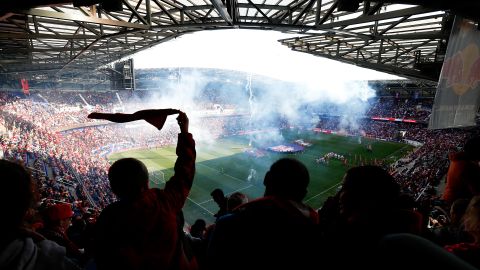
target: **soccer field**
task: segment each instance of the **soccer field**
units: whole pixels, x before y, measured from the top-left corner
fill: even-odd
[[[359,144],[358,137],[348,137],[308,132],[289,132],[283,134],[286,142],[292,142],[298,138],[313,144],[300,153],[294,154],[286,154],[264,151],[265,155],[257,158],[243,150],[249,148],[249,139],[245,136],[234,136],[217,140],[214,145],[197,142],[197,148],[196,173],[192,190],[184,208],[185,221],[191,225],[197,218],[202,218],[210,223],[214,221],[213,215],[219,209],[209,194],[214,188],[220,188],[228,195],[234,192],[239,191],[247,195],[251,200],[262,196],[264,191],[263,182],[264,175],[272,163],[279,158],[288,157],[298,159],[308,167],[311,179],[305,202],[315,208],[319,208],[327,197],[335,194],[345,172],[346,168],[341,161],[331,159],[328,165],[318,164],[314,160],[323,156],[327,153],[332,152],[345,156],[350,162],[359,163],[360,155],[363,162],[369,163],[376,159],[384,159],[389,163],[393,162],[412,149],[412,146],[404,144],[373,140],[362,138],[362,144]],[[173,174],[173,166],[176,159],[175,148],[171,147],[128,151],[114,154],[109,157],[111,162],[124,157],[133,157],[141,160],[145,163],[151,174],[151,187],[163,187],[164,181],[169,179]],[[366,148],[366,144],[371,144],[373,151],[369,152]]]

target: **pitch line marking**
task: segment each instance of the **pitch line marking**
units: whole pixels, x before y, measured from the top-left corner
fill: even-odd
[[[226,194],[226,195],[230,195],[236,192],[238,192],[242,190],[248,189],[249,188],[254,186],[250,184],[250,185],[247,186],[243,188],[235,190],[231,192]],[[199,205],[204,204],[208,202],[213,201],[213,199],[211,199],[198,203],[201,204]]]
[[[336,187],[340,185],[343,182],[340,182],[323,191],[313,196],[304,202],[307,202],[323,194]]]
[[[206,211],[212,215],[214,215],[214,213],[213,213],[198,203],[193,200],[188,196],[187,199],[199,207]],[[167,183],[165,181],[160,179],[163,183]],[[155,176],[156,175],[152,176],[155,177]]]
[[[402,148],[398,149],[392,153],[385,157],[385,159],[391,159],[389,158],[393,157],[394,153],[395,155],[396,153],[401,151],[408,147],[408,145],[404,145]]]
[[[210,211],[193,200],[188,197],[187,196],[188,201],[189,199],[190,201],[198,206],[212,215],[214,215],[214,213]]]
[[[224,173],[223,175],[227,176],[231,178],[240,182],[244,183],[247,182],[236,177]],[[219,173],[220,173],[220,171],[207,165],[203,164],[196,164],[198,167],[198,165],[206,167]]]

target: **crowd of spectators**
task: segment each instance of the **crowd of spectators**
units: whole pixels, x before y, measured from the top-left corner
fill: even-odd
[[[425,125],[384,121],[376,121],[368,119],[359,120],[359,124],[357,128],[343,125],[342,119],[338,117],[332,118],[323,118],[317,123],[316,127],[322,130],[326,130],[337,131],[342,134],[346,134],[356,136],[362,136],[390,141],[406,142],[404,141],[412,142],[420,146],[398,161],[390,165],[390,171],[406,191],[416,197],[425,200],[432,200],[436,195],[436,188],[447,171],[448,165],[448,154],[458,150],[468,138],[474,136],[479,133],[477,129],[455,129],[433,130],[427,129]]]
[[[370,99],[362,104],[366,111],[359,115],[354,115],[357,117],[363,117],[367,118],[378,117],[386,118],[409,119],[422,122],[426,122],[430,116],[433,103],[433,99],[412,99],[388,97],[379,97]],[[313,110],[322,116],[344,116],[347,111],[345,108],[345,104],[324,103]]]
[[[46,189],[53,193],[60,186],[68,185],[69,189],[75,188],[74,196],[81,200],[89,200],[93,207],[101,208],[114,200],[106,181],[106,172],[109,166],[106,156],[111,153],[136,148],[151,148],[175,144],[175,132],[170,123],[160,135],[153,136],[155,129],[143,126],[140,133],[136,127],[128,128],[123,125],[99,125],[96,121],[85,117],[91,110],[104,111],[112,111],[119,106],[132,110],[141,108],[141,100],[148,94],[144,92],[72,92],[46,91],[39,94],[33,94],[27,98],[18,93],[0,92],[1,115],[2,145],[3,157],[24,161],[29,166],[36,164],[44,174],[47,182],[57,181]],[[428,194],[444,174],[448,163],[447,153],[456,149],[468,137],[468,132],[456,130],[431,131],[419,124],[373,121],[367,118],[372,116],[383,117],[408,118],[425,121],[431,110],[431,100],[421,99],[378,98],[369,101],[370,105],[363,118],[354,126],[342,120],[340,107],[333,104],[322,106],[323,114],[330,113],[330,117],[322,117],[316,128],[339,131],[339,133],[364,136],[393,141],[405,139],[421,143],[423,146],[394,164],[391,170],[398,180],[404,182],[403,186],[414,194]],[[219,137],[245,133],[252,129],[248,124],[248,117],[242,116],[223,117],[211,116],[198,119],[200,126],[209,126],[209,136],[214,139]],[[218,110],[218,106],[212,103],[204,102],[199,105],[199,110],[208,109]],[[278,119],[279,126],[284,128],[289,125],[287,121]],[[206,101],[210,99],[211,91],[206,91]],[[232,107],[230,103],[224,107]],[[434,141],[440,140],[441,144]]]
[[[30,170],[40,193],[42,206],[47,211],[56,205],[62,205],[67,220],[73,216],[69,207],[85,219],[78,224],[93,222],[100,211],[117,200],[110,188],[108,173],[110,166],[107,157],[111,153],[138,148],[153,148],[177,144],[177,130],[173,122],[167,122],[160,133],[154,127],[133,123],[112,125],[101,121],[88,119],[86,115],[92,111],[115,112],[119,107],[123,110],[142,109],[140,101],[147,93],[118,92],[44,92],[26,97],[16,93],[0,92],[0,151],[3,158],[20,162]],[[424,124],[381,121],[373,121],[371,117],[386,117],[415,119],[425,123],[430,113],[431,102],[427,100],[406,100],[381,98],[370,101],[370,109],[354,125],[342,118],[340,108],[334,105],[324,106],[332,110],[323,112],[316,128],[354,136],[359,136],[391,141],[400,141],[416,144],[416,149],[394,163],[384,163],[384,172],[379,168],[362,168],[367,173],[381,173],[390,186],[395,186],[393,194],[403,200],[396,187],[421,205],[440,199],[435,190],[449,167],[448,153],[459,150],[467,138],[478,135],[478,129],[461,129],[427,130]],[[219,213],[219,228],[212,236],[218,246],[210,253],[203,252],[207,259],[216,258],[217,263],[227,258],[222,247],[226,244],[217,240],[226,238],[222,233],[235,231],[222,229],[238,226],[234,223],[244,218],[244,211],[252,211],[261,217],[264,207],[279,210],[276,224],[268,217],[264,222],[269,232],[273,226],[292,220],[291,215],[299,208],[309,219],[295,217],[311,225],[319,223],[317,213],[301,203],[308,185],[308,174],[305,181],[294,197],[281,197],[292,191],[291,185],[273,188],[272,181],[265,181],[267,189],[265,198],[227,213],[233,215],[222,219]],[[198,122],[212,139],[256,131],[248,124],[248,115],[221,115],[198,116]],[[197,110],[220,110],[216,104],[208,100],[198,104]],[[267,124],[287,129],[291,124],[281,116]],[[414,223],[405,225],[418,225],[417,216],[405,203],[405,208],[393,210],[403,213],[407,210]],[[337,222],[346,221],[333,219],[331,227],[323,227],[328,234]],[[351,178],[360,178],[362,173],[350,170]],[[346,200],[338,195],[339,203],[345,204],[340,210],[345,211]],[[343,229],[350,230],[349,225],[344,224],[337,233],[344,235]],[[345,179],[340,193],[348,191]],[[275,178],[282,179],[287,172],[281,172]],[[233,108],[232,104],[223,104],[221,108]],[[243,239],[231,234],[232,239],[239,241]],[[221,268],[222,264],[213,264],[213,268]],[[300,165],[296,165],[300,171],[307,171]],[[291,240],[295,242],[299,238],[293,235]],[[71,243],[81,248],[83,243]],[[78,261],[82,261],[83,255],[79,253]],[[350,196],[358,189],[350,189]],[[259,228],[251,227],[252,234]],[[276,170],[273,164],[270,175]],[[392,175],[395,185],[389,182]],[[373,183],[372,191],[379,185]],[[276,168],[284,170],[286,166]],[[236,245],[233,241],[227,245]],[[260,235],[266,234],[259,230]],[[327,239],[333,242],[337,239]]]
[[[367,116],[376,117],[388,117],[404,119],[410,119],[422,121],[426,121],[430,115],[433,103],[433,99],[404,99],[394,98],[388,97],[390,98],[379,98],[374,100],[370,105],[366,113]]]
[[[176,128],[168,121],[160,134],[156,129],[144,124],[129,124],[109,125],[87,118],[86,115],[92,110],[109,112],[121,104],[125,109],[135,110],[141,107],[141,99],[145,97],[145,93],[118,92],[44,92],[26,97],[21,94],[8,92],[0,92],[0,117],[1,153],[4,158],[22,161],[26,166],[36,168],[39,173],[38,180],[42,188],[42,196],[53,200],[70,202],[79,201],[93,209],[102,209],[115,199],[109,188],[106,173],[109,167],[107,157],[110,153],[133,149],[161,147],[176,144]],[[243,117],[199,117],[199,126],[208,126],[209,136],[213,139],[230,134],[240,133],[242,125],[238,125]],[[203,103],[198,110],[206,109]]]

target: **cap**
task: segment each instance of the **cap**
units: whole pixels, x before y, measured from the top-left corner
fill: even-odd
[[[46,216],[51,220],[61,220],[72,217],[75,213],[73,212],[70,204],[62,203],[59,204],[57,204],[53,205],[46,209]]]

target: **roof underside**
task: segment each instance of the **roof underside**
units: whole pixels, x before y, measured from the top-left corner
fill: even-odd
[[[57,74],[92,71],[101,66],[184,34],[196,31],[235,28],[273,30],[297,34],[296,38],[285,39],[279,41],[293,50],[342,61],[373,69],[436,82],[445,53],[454,13],[475,19],[468,10],[479,10],[480,4],[466,0],[467,9],[461,11],[438,3],[443,1],[402,1],[358,2],[354,0],[171,0],[120,0],[108,1],[121,5],[121,11],[94,0],[78,0],[74,3],[91,5],[75,7],[66,0],[31,0],[19,7],[12,1],[8,4],[0,3],[0,73],[28,72]],[[409,2],[419,2],[423,5],[405,5]]]

